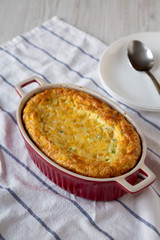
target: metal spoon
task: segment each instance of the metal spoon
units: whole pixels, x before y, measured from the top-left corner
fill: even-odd
[[[128,49],[127,47],[128,53],[128,57],[132,65],[136,70],[141,71],[145,71],[149,76],[152,80],[159,94],[160,94],[160,84],[152,74],[149,70],[153,67],[154,63],[154,58],[152,53],[150,49],[143,43],[137,40],[132,40],[128,45]]]

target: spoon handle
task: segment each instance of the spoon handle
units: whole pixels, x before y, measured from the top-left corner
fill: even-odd
[[[147,74],[149,75],[153,82],[159,94],[160,94],[160,84],[150,71],[146,71]]]

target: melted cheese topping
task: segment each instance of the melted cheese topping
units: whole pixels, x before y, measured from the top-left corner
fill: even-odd
[[[139,137],[132,125],[127,122],[123,116],[103,102],[86,93],[68,89],[66,88],[57,88],[55,89],[50,89],[37,94],[29,100],[24,109],[23,114],[23,119],[27,132],[36,145],[49,157],[54,161],[64,167],[70,170],[83,175],[93,177],[112,177],[121,175],[132,169],[136,164],[141,154],[141,145]]]

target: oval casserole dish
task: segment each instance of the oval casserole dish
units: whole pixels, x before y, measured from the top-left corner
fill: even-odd
[[[129,116],[118,106],[106,98],[97,93],[85,88],[73,85],[65,84],[48,84],[38,77],[34,77],[23,81],[16,85],[16,90],[22,99],[17,112],[17,120],[20,131],[26,143],[27,148],[34,162],[46,176],[58,185],[68,191],[81,197],[94,200],[112,200],[118,198],[128,192],[135,193],[140,191],[151,184],[155,180],[155,176],[144,163],[147,148],[145,140],[139,128]],[[72,105],[77,101],[91,113],[85,123],[84,113],[83,109],[79,107],[81,105],[72,106],[78,115],[68,112],[71,109],[66,109],[66,103],[61,105],[60,111],[55,113],[52,117],[44,119],[49,119],[46,125],[49,128],[44,128],[41,121],[37,117],[36,107],[39,101],[42,114],[46,109],[52,105],[50,94],[53,96],[53,92],[56,97],[55,102],[59,101],[57,96],[62,96],[60,100],[62,104],[67,99],[62,97],[65,95],[71,96],[70,101]],[[121,140],[122,144],[118,144],[116,139],[113,135],[113,131],[111,130],[112,124],[117,127],[118,137],[123,128],[123,130],[130,140],[134,140],[136,148],[130,144],[126,145],[128,156],[123,156],[125,138]],[[22,88],[27,85],[31,84],[32,82],[36,82],[41,86],[28,93],[24,92]],[[146,176],[144,180],[134,186],[139,173],[143,173]],[[69,129],[72,136],[70,143],[65,136],[65,132]],[[100,116],[101,115],[105,116],[110,124],[106,126],[111,129],[105,130],[106,124]],[[94,126],[99,124],[102,129],[99,133],[99,129],[91,132],[94,121]],[[75,115],[76,120],[72,118],[72,124],[66,120],[69,114]],[[46,140],[46,133],[55,133],[54,138],[48,140],[48,135]],[[88,125],[89,120],[89,132],[83,134],[84,129],[83,125]],[[110,118],[104,114],[110,110],[110,106],[113,110]],[[57,125],[56,118],[63,115],[63,118],[59,125]],[[51,127],[55,121],[57,132],[54,132]],[[109,152],[105,152],[104,146],[105,142],[109,147]],[[124,161],[131,156],[133,160],[129,165],[128,160]],[[102,141],[107,138],[108,130],[109,134],[108,142]],[[38,129],[41,125],[41,131],[35,131],[32,129]],[[121,122],[121,129],[116,122]],[[39,125],[33,127],[34,122]],[[91,145],[89,142],[95,139]],[[114,154],[119,151],[122,154]],[[59,144],[61,149],[56,148]],[[98,152],[98,146],[100,146],[100,150]],[[117,161],[113,156],[117,156]],[[78,149],[82,149],[81,153]],[[137,155],[139,159],[137,163]],[[62,145],[64,148],[62,152]],[[38,140],[42,137],[41,141]],[[39,133],[45,133],[45,135]],[[112,165],[112,167],[106,167]],[[141,141],[141,150],[140,146]]]

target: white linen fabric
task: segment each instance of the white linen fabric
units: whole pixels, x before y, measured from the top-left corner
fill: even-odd
[[[136,122],[140,127],[146,138],[148,146],[146,164],[157,176],[157,180],[150,186],[136,195],[127,194],[120,198],[112,201],[98,202],[85,199],[72,195],[59,187],[52,182],[44,175],[41,172],[33,162],[28,153],[16,122],[16,111],[20,102],[20,98],[14,88],[17,83],[25,79],[36,75],[44,79],[49,83],[71,83],[83,86],[98,92],[116,102],[106,91],[101,85],[98,70],[99,59],[107,46],[98,40],[55,17],[35,29],[21,36],[18,36],[0,47],[0,239],[11,240],[16,240],[21,239],[26,240],[30,239],[47,240],[53,239],[68,240],[76,239],[81,240],[100,239],[129,240],[156,240],[160,239],[160,112],[137,111],[128,106],[118,102],[118,103]]]

